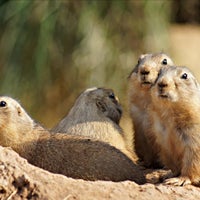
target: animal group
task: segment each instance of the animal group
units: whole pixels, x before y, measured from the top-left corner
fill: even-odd
[[[6,147],[10,147],[21,156],[28,160],[28,162],[51,172],[65,175],[74,178],[94,181],[96,180],[119,181],[129,180],[134,181],[139,184],[143,184],[147,182],[144,171],[144,169],[150,168],[159,169],[168,169],[172,171],[163,178],[164,183],[181,186],[188,184],[200,186],[200,116],[198,111],[200,110],[200,86],[197,80],[191,71],[186,67],[176,66],[170,57],[163,53],[157,53],[153,54],[145,54],[140,56],[137,64],[131,72],[128,78],[128,106],[133,125],[133,148],[128,146],[125,139],[125,134],[119,124],[122,114],[122,108],[117,98],[112,89],[102,88],[89,88],[82,92],[77,98],[73,106],[66,116],[51,130],[48,130],[33,120],[16,100],[10,97],[4,96],[0,96],[0,145]]]

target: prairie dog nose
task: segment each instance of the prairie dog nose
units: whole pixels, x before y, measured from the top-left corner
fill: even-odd
[[[163,81],[158,82],[158,86],[159,88],[163,88],[168,86],[168,83],[167,82],[163,80]]]
[[[145,68],[143,68],[143,70],[142,68],[140,72],[141,74],[142,75],[148,75],[150,72],[151,71]]]

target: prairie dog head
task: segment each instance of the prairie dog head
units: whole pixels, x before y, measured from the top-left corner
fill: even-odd
[[[16,139],[20,141],[25,134],[31,130],[32,130],[34,122],[33,121],[26,112],[17,101],[9,97],[5,96],[1,96],[0,99],[0,144],[1,144],[3,140],[5,143],[9,143],[10,140],[14,140]]]
[[[133,70],[130,75],[129,78],[134,80],[142,87],[146,88],[150,88],[155,82],[157,78],[161,68],[164,66],[171,65],[173,65],[173,62],[170,57],[163,53],[158,53],[154,54],[144,54],[139,57],[138,63]]]
[[[200,89],[199,84],[194,76],[190,70],[186,67],[184,67],[168,66],[168,67],[161,69],[160,75],[159,76],[156,82],[155,86],[152,87],[152,99],[156,102],[163,102],[167,104],[167,103],[172,102],[180,102],[181,104],[184,102],[190,103],[188,102],[193,101],[191,102],[195,104],[195,103],[200,101]]]
[[[95,103],[95,104],[98,109],[98,111],[99,113],[104,115],[104,116],[109,118],[116,123],[119,124],[120,119],[122,114],[122,108],[117,97],[118,96],[115,96],[114,92],[112,89],[98,88],[90,88],[92,89],[88,89],[82,94],[87,96],[88,102]]]

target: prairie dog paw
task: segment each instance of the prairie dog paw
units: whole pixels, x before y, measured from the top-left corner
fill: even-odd
[[[194,179],[192,181],[193,186],[194,185],[200,187],[200,177],[198,177]]]
[[[175,178],[170,178],[165,180],[164,183],[166,185],[182,186],[183,186],[191,184],[191,180],[187,177],[173,177]]]
[[[163,182],[164,179],[166,179],[166,177],[169,178],[169,174],[171,174],[171,171],[169,170],[160,169],[158,170],[148,170],[144,171],[146,172],[146,176],[145,174],[147,182],[150,183],[154,184]]]

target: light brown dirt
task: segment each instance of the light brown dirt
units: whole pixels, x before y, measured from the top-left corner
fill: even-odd
[[[98,181],[95,182],[71,179],[61,175],[53,174],[29,164],[26,160],[22,158],[16,153],[8,148],[0,147],[0,200],[7,200],[30,199],[50,200],[53,199],[62,200],[83,200],[85,199],[90,200],[98,199],[96,200],[109,199],[139,199],[143,200],[148,199],[153,199],[155,200],[160,199],[164,200],[171,199],[169,200],[178,199],[180,200],[185,199],[198,199],[200,196],[200,188],[192,186],[178,187],[161,185],[163,184],[155,185],[151,184],[139,185],[133,182],[127,181],[115,183],[114,182]]]

